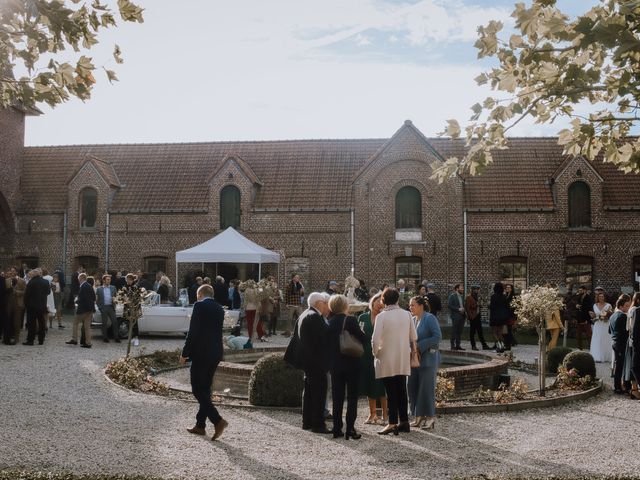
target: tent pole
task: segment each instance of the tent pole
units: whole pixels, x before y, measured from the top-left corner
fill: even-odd
[[[178,275],[178,261],[176,257],[175,279],[176,277],[175,290],[176,288],[179,293]]]
[[[258,281],[260,281],[261,277],[261,263],[259,263]]]

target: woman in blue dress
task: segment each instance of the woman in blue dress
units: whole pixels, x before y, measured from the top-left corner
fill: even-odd
[[[433,429],[435,424],[435,414],[437,373],[440,361],[439,343],[442,337],[441,330],[436,317],[430,313],[427,299],[418,295],[410,299],[409,308],[416,326],[417,336],[417,345],[421,358],[419,368],[412,368],[408,386],[411,413],[416,417],[411,426],[427,429]]]

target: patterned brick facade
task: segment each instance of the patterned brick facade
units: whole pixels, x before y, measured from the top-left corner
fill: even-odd
[[[328,279],[344,279],[353,268],[369,287],[395,281],[397,259],[411,257],[419,262],[422,277],[433,281],[442,294],[464,279],[464,240],[466,231],[468,256],[467,279],[488,291],[492,283],[500,279],[500,258],[517,256],[526,259],[528,283],[564,282],[567,257],[578,256],[593,258],[593,281],[613,290],[633,283],[633,256],[640,256],[640,201],[629,193],[622,194],[610,184],[623,185],[626,193],[640,190],[640,180],[579,159],[564,158],[553,139],[515,139],[511,149],[497,153],[495,163],[479,178],[454,178],[440,185],[429,178],[434,163],[462,151],[461,143],[426,138],[408,121],[388,140],[362,140],[220,143],[172,145],[101,145],[24,148],[21,162],[18,154],[4,154],[3,161],[23,183],[22,198],[3,181],[2,192],[17,220],[17,240],[2,260],[3,264],[21,257],[37,257],[42,265],[52,268],[63,266],[69,274],[76,266],[78,257],[95,257],[99,268],[135,270],[145,268],[145,257],[164,257],[172,279],[200,266],[183,265],[175,272],[175,252],[205,241],[220,231],[220,190],[230,184],[240,190],[240,231],[252,240],[283,255],[281,265],[264,266],[263,274],[276,274],[283,285],[292,273],[299,273],[308,289],[323,289]],[[407,237],[395,225],[396,193],[407,185],[418,190],[421,200],[421,228]],[[587,183],[591,193],[591,228],[568,229],[568,188],[575,180]],[[95,228],[80,227],[80,194],[86,187],[96,190],[98,215]],[[17,133],[7,139],[3,131],[0,142],[8,142],[15,153]],[[23,129],[21,117],[12,113],[16,131]],[[355,242],[352,249],[352,217]]]

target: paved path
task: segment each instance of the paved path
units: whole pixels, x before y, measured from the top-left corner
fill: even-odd
[[[362,427],[363,438],[359,441],[338,440],[302,431],[298,413],[221,409],[230,426],[220,441],[212,442],[208,439],[187,434],[184,428],[193,425],[196,406],[190,403],[130,392],[110,384],[103,377],[104,364],[124,353],[124,344],[103,344],[98,336],[92,350],[64,345],[69,333],[55,330],[49,335],[44,346],[0,346],[0,402],[4,414],[0,422],[0,467],[24,467],[78,472],[141,473],[180,478],[276,479],[319,478],[377,479],[444,478],[477,473],[560,474],[592,472],[605,474],[638,472],[640,465],[637,449],[640,403],[615,396],[608,390],[594,399],[559,408],[510,413],[440,416],[433,432],[417,431],[395,437],[379,437],[372,426]],[[182,345],[182,339],[142,338],[137,350],[174,349]],[[533,357],[536,347],[517,347],[522,357]],[[359,420],[365,418],[366,406],[359,410]]]

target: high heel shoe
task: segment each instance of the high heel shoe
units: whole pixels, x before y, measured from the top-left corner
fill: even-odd
[[[430,418],[432,419],[428,419],[425,424],[421,427],[424,430],[433,430],[435,425],[435,418]]]
[[[393,435],[398,435],[398,426],[396,425],[387,425],[385,428],[377,432],[380,435],[387,435],[391,433],[395,434]]]
[[[411,427],[416,427],[418,428],[422,426],[426,419],[426,417],[420,416],[416,416],[413,422],[411,423],[410,424]]]
[[[361,434],[358,433],[354,430],[350,430],[352,431],[346,431],[345,434],[345,439],[348,440],[351,438],[352,439],[357,440],[361,438]]]

